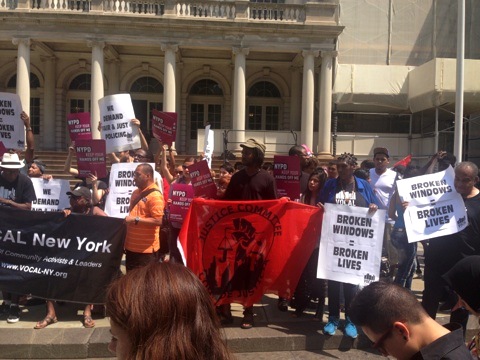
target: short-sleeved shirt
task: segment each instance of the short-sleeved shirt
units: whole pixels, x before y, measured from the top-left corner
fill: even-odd
[[[152,253],[158,251],[160,247],[159,236],[159,232],[160,226],[152,226],[152,225],[139,222],[138,224],[132,223],[127,223],[127,232],[125,244],[125,249],[137,253]],[[147,191],[151,188],[156,190],[139,200],[130,212],[130,216],[142,218],[151,218],[162,219],[164,212],[164,201],[163,197],[155,183],[153,183],[141,191],[137,189],[134,191],[131,197],[131,204],[143,191]]]
[[[395,189],[395,184],[397,173],[391,169],[387,169],[383,174],[379,175],[376,172],[374,167],[370,171],[370,184],[375,194],[380,202],[379,205],[380,209],[388,210],[390,201],[392,196]],[[387,215],[388,218],[388,212]]]
[[[32,181],[28,176],[19,173],[18,177],[11,183],[7,181],[0,175],[0,197],[11,200],[17,203],[21,204],[26,203],[30,203],[36,200],[36,196]]]

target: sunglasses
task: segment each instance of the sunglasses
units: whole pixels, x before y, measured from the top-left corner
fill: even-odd
[[[372,348],[378,350],[383,356],[387,356],[389,355],[385,348],[384,347],[384,343],[386,340],[391,334],[394,328],[392,325],[391,328],[380,337],[376,342],[372,344]]]

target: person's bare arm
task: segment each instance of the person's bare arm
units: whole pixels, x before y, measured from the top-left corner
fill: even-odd
[[[14,201],[10,199],[2,198],[0,196],[0,203],[2,203],[8,205],[13,208],[24,210],[31,210],[31,205],[33,205],[29,202],[23,203],[17,203]]]
[[[25,152],[25,161],[28,165],[29,164],[34,161],[34,147],[35,147],[33,130],[32,130],[29,116],[23,111],[22,112],[20,116],[24,124],[26,133],[26,142],[27,146]]]
[[[148,151],[149,147],[145,137],[141,129],[141,124],[140,120],[136,119],[132,119],[131,121],[132,125],[137,127],[138,129],[139,134],[141,143],[141,148],[146,151]]]
[[[147,224],[153,226],[161,226],[162,222],[162,218],[158,218],[148,217],[146,218],[139,218],[138,225],[139,223],[143,224]],[[125,223],[135,223],[135,221],[136,217],[134,216],[129,215],[125,217]]]
[[[89,173],[88,177],[91,181],[92,187],[92,201],[93,205],[94,205],[98,204],[101,200],[105,193],[105,190],[101,189],[98,189],[98,179],[96,175],[96,174]]]
[[[78,170],[75,168],[71,167],[71,162],[75,152],[75,145],[73,141],[72,143],[68,149],[68,154],[65,163],[64,168],[64,172],[69,174],[75,177],[76,176],[78,176]]]

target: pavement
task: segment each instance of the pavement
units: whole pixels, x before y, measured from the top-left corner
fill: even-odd
[[[277,360],[296,359],[319,359],[323,358],[350,359],[356,358],[371,359],[379,357],[370,349],[371,343],[361,332],[356,340],[345,337],[340,329],[334,336],[326,336],[322,334],[323,323],[314,319],[314,310],[309,308],[301,318],[293,318],[293,309],[289,308],[289,312],[280,312],[277,308],[277,298],[272,295],[265,295],[260,303],[255,305],[255,327],[248,330],[240,329],[243,307],[233,303],[232,310],[235,319],[234,323],[223,328],[223,332],[229,347],[236,355],[238,359],[273,359]],[[100,316],[93,316],[96,323],[95,328],[87,329],[82,326],[82,318],[83,305],[66,303],[57,305],[57,314],[58,322],[40,330],[33,329],[37,321],[43,319],[45,312],[45,305],[23,306],[20,322],[9,325],[4,318],[0,320],[0,359],[91,359],[112,357],[107,348],[111,338],[109,320]],[[417,275],[414,280],[412,290],[420,300],[423,287],[423,279]],[[468,328],[467,339],[478,331],[478,324],[472,316]],[[437,319],[440,324],[448,323],[449,313],[439,313]],[[324,319],[328,318],[325,310]]]

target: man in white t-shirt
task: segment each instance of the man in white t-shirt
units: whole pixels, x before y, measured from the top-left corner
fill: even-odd
[[[389,152],[387,148],[383,147],[378,147],[374,149],[374,155],[373,159],[375,166],[374,168],[370,169],[370,184],[380,203],[380,209],[384,209],[387,210],[385,229],[384,234],[383,247],[386,252],[391,265],[395,267],[398,263],[398,252],[393,246],[390,241],[390,234],[392,229],[393,221],[388,219],[388,211],[390,200],[395,189],[395,183],[397,176],[396,172],[388,168],[389,160]]]

